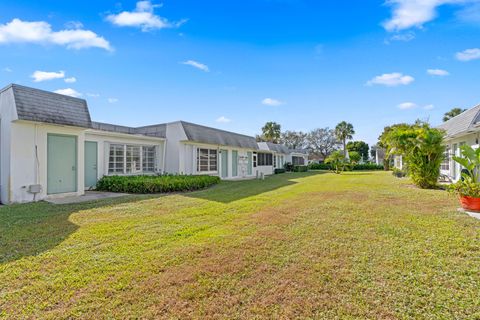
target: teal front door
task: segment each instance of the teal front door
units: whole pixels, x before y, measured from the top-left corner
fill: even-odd
[[[253,157],[252,152],[247,152],[247,175],[252,175],[252,174]]]
[[[77,192],[77,140],[76,136],[48,134],[47,141],[47,194],[53,194],[73,192]]]
[[[84,177],[85,185],[85,189],[89,189],[96,186],[97,180],[97,156],[98,158],[97,151],[97,142],[85,141],[85,150],[84,148],[85,154],[85,173]]]
[[[221,150],[221,177],[224,178],[228,177],[228,150]]]

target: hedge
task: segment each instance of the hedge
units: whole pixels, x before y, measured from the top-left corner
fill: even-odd
[[[275,174],[279,174],[287,172],[286,171],[286,169],[282,168],[276,168],[274,171]]]
[[[103,191],[128,193],[149,194],[199,190],[211,186],[220,182],[220,177],[201,175],[196,176],[192,175],[166,175],[154,176],[140,175],[138,176],[105,176],[98,181],[96,186],[96,190]]]
[[[380,170],[384,170],[384,166],[383,165],[369,164],[357,164],[352,167],[351,166],[351,170],[358,171],[369,171]],[[310,170],[330,170],[332,169],[330,165],[331,164],[319,163],[312,163],[308,166]]]
[[[294,165],[293,170],[295,172],[307,172],[308,170],[308,166],[304,165]]]

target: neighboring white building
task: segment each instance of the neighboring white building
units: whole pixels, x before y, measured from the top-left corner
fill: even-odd
[[[306,163],[306,154],[299,151],[291,151],[280,145],[260,147],[253,137],[181,121],[135,128],[91,121],[87,104],[85,100],[13,84],[0,90],[0,203],[27,202],[74,195],[81,195],[87,190],[95,186],[98,179],[105,175],[127,175],[169,173],[218,175],[223,179],[249,178],[273,174],[276,167],[283,167],[285,162]]]
[[[458,181],[461,176],[461,166],[452,159],[452,156],[460,156],[460,146],[466,144],[476,149],[479,147],[480,130],[480,104],[447,121],[436,128],[444,130],[446,134],[444,140],[446,145],[445,158],[441,166],[441,174],[447,176],[454,181]]]

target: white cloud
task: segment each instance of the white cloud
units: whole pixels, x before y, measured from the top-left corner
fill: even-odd
[[[449,74],[449,72],[445,70],[441,69],[428,69],[427,72],[429,75],[438,76],[448,76]]]
[[[100,94],[96,93],[86,93],[87,96],[90,97],[96,98],[100,96]]]
[[[224,117],[226,116],[222,116],[218,118],[217,117],[216,122],[221,123],[227,123],[231,122],[231,119]]]
[[[36,71],[30,76],[32,77],[34,82],[39,82],[51,80],[55,79],[59,79],[64,78],[65,74],[65,72],[64,71],[54,72]]]
[[[403,73],[389,73],[387,74],[383,74],[379,76],[377,76],[367,82],[366,85],[370,86],[375,85],[383,85],[392,87],[395,86],[403,85],[407,85],[411,83],[415,80],[412,76],[406,75],[401,74]]]
[[[406,102],[399,104],[397,107],[402,110],[406,110],[415,108],[418,106],[414,103],[410,102]]]
[[[387,40],[386,41],[387,44],[391,42],[389,41],[397,41],[408,42],[414,39],[415,39],[415,33],[411,32],[407,32],[409,33],[402,33],[404,34],[399,33],[392,36]]]
[[[53,91],[56,93],[73,97],[80,97],[82,94],[71,88],[68,88],[64,89],[60,89]]]
[[[279,106],[284,104],[285,103],[281,101],[276,99],[270,98],[266,98],[262,100],[262,104],[264,105],[273,106]]]
[[[432,104],[428,104],[430,105],[425,105],[423,108],[426,110],[430,110],[434,109],[434,105]]]
[[[448,4],[459,4],[471,2],[475,2],[477,0],[387,0],[386,4],[393,7],[391,18],[383,23],[383,27],[388,31],[396,31],[408,29],[414,27],[421,28],[426,23],[436,18],[437,14],[437,7]]]
[[[456,59],[460,61],[468,61],[473,60],[480,59],[480,49],[478,48],[474,48],[470,49],[467,49],[461,52],[457,52],[456,55]]]
[[[208,66],[202,63],[193,60],[190,60],[182,62],[182,64],[187,65],[189,65],[205,72],[209,72],[210,71]]]
[[[68,29],[57,31],[52,31],[51,25],[49,23],[42,21],[29,22],[18,19],[14,19],[10,22],[5,24],[0,24],[0,44],[15,43],[55,44],[65,46],[69,49],[80,49],[93,47],[102,48],[111,52],[112,48],[107,40],[90,30],[76,29]]]
[[[145,32],[157,29],[171,28],[178,27],[187,21],[183,20],[173,23],[164,18],[154,14],[154,9],[162,6],[152,4],[151,1],[138,1],[136,4],[136,8],[132,11],[124,11],[117,14],[109,14],[106,19],[113,24],[122,27],[136,27],[141,28],[142,31]]]
[[[10,67],[6,67],[2,70],[4,71],[7,72],[11,73],[9,72],[13,72],[13,71]]]
[[[74,77],[68,77],[70,78],[66,78],[63,80],[67,83],[74,83],[78,80]]]
[[[111,104],[115,103],[119,101],[117,98],[109,98],[107,99],[108,103],[112,103]]]

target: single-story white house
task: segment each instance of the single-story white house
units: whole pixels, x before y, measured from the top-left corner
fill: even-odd
[[[476,149],[479,147],[480,131],[480,105],[478,105],[445,122],[436,128],[446,131],[444,139],[446,145],[445,158],[441,166],[441,174],[442,174],[448,177],[453,181],[458,181],[461,176],[461,166],[452,159],[452,156],[460,156],[460,146],[466,144]]]
[[[127,175],[169,173],[218,175],[223,179],[251,178],[262,175],[272,174],[276,166],[290,161],[294,162],[299,152],[280,153],[274,150],[261,148],[253,137],[181,121],[135,128],[91,121],[86,100],[18,85],[12,84],[0,90],[0,200],[3,204],[35,201],[45,199],[83,194],[87,190],[95,186],[98,179],[105,175]]]

